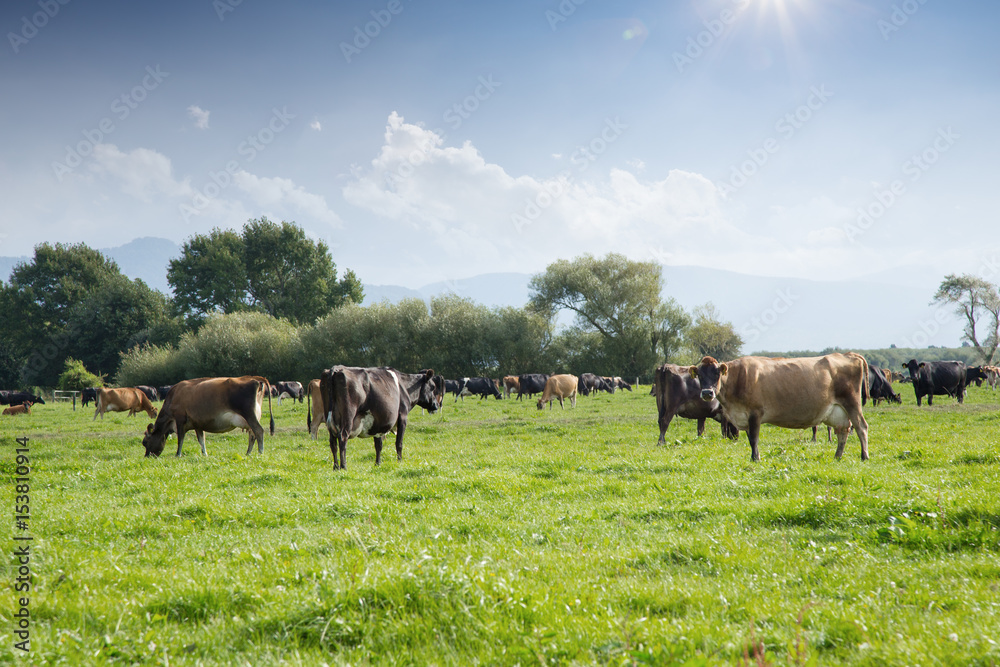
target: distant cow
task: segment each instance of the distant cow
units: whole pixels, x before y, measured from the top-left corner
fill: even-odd
[[[157,393],[160,399],[161,400],[165,400],[167,396],[173,385],[164,385],[156,387]]]
[[[586,396],[601,389],[603,385],[603,381],[601,377],[591,373],[583,373],[579,375],[577,390],[579,395]]]
[[[616,388],[624,389],[632,393],[632,385],[624,380],[620,376],[616,376],[612,378]]]
[[[737,439],[739,431],[723,417],[721,406],[717,400],[706,401],[701,398],[701,386],[698,378],[691,374],[689,368],[670,364],[663,364],[654,372],[654,393],[656,400],[660,433],[657,445],[665,445],[665,434],[673,418],[677,416],[697,421],[697,436],[704,434],[706,419],[712,419],[721,423],[723,435],[731,439]]]
[[[81,392],[81,405],[86,408],[90,402],[96,401],[97,393],[98,388],[94,387],[89,388],[84,388]]]
[[[503,396],[492,379],[484,377],[476,377],[474,378],[461,378],[459,381],[460,385],[459,396],[463,396],[478,395],[481,399],[491,396],[497,399],[502,399]]]
[[[551,375],[546,382],[542,396],[537,403],[537,407],[539,410],[543,409],[543,403],[548,402],[550,410],[552,407],[552,401],[558,399],[561,408],[564,408],[563,399],[568,398],[574,408],[575,407],[577,394],[578,380],[576,376],[568,374]]]
[[[902,366],[909,369],[911,380],[913,384],[918,406],[920,406],[922,397],[926,396],[928,405],[932,405],[933,395],[947,395],[956,397],[959,403],[963,403],[966,384],[967,369],[963,361],[954,361],[917,362],[914,358]]]
[[[151,401],[159,400],[159,396],[156,388],[152,386],[146,385],[137,385],[135,388],[142,392]]]
[[[519,385],[517,376],[512,376],[508,375],[503,377],[503,382],[505,398],[509,399],[512,391],[517,391]]]
[[[0,391],[0,405],[11,405],[18,406],[27,401],[33,404],[45,404],[44,399],[29,392],[10,390]]]
[[[157,411],[145,393],[134,387],[124,388],[101,388],[97,389],[96,407],[93,420],[97,420],[98,414],[103,419],[105,412],[128,412],[128,416],[133,416],[140,411],[145,411],[151,419],[157,416]]]
[[[304,389],[301,383],[297,381],[281,381],[273,385],[276,389],[279,400],[279,405],[282,398],[289,397],[301,403],[304,399],[305,393]]]
[[[987,383],[994,392],[1000,382],[1000,368],[993,366],[986,366]]]
[[[381,464],[382,439],[390,432],[395,432],[395,446],[398,460],[402,460],[403,440],[409,412],[414,404],[434,413],[442,406],[444,385],[434,380],[434,371],[429,369],[413,374],[402,373],[389,367],[372,368],[346,367],[338,365],[324,371],[320,380],[323,409],[329,433],[330,445],[335,467],[342,468],[346,468],[346,447],[348,439],[356,437],[373,437],[377,464]]]
[[[518,377],[518,393],[517,397],[519,401],[526,393],[530,399],[537,393],[541,393],[545,390],[546,383],[549,378],[549,374],[523,374]]]
[[[320,379],[313,379],[308,383],[306,391],[307,401],[307,429],[314,440],[318,439],[318,430],[324,419],[323,410],[322,396],[320,392]]]
[[[180,457],[185,433],[194,430],[200,446],[202,455],[207,455],[204,433],[225,433],[237,428],[249,430],[248,457],[251,453],[256,440],[259,454],[263,452],[264,430],[260,422],[264,394],[269,395],[269,384],[265,378],[257,376],[215,377],[186,380],[174,385],[163,404],[156,422],[148,425],[142,441],[147,456],[158,457],[163,451],[167,437],[175,433],[178,441],[176,455]],[[270,434],[274,433],[273,413],[270,418]]]
[[[26,401],[20,405],[7,407],[2,412],[3,415],[13,415],[30,414],[30,409],[32,405],[31,401]]]
[[[900,404],[902,403],[900,395],[894,392],[887,377],[891,377],[891,370],[870,366],[869,369],[869,395],[872,401],[872,404],[877,406],[880,400]]]
[[[699,365],[690,367],[689,372],[701,381],[701,398],[706,401],[717,399],[722,407],[724,417],[742,431],[747,431],[753,461],[760,461],[758,445],[760,428],[764,423],[792,429],[805,429],[822,423],[833,427],[838,435],[837,459],[842,456],[851,425],[857,431],[861,447],[861,460],[868,460],[868,426],[862,411],[862,399],[867,393],[868,365],[862,356],[852,353],[836,353],[818,357],[779,359],[760,357],[745,357],[721,364],[711,357],[705,356]]]

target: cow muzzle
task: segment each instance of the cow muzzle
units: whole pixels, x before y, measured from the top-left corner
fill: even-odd
[[[716,395],[715,391],[712,389],[702,389],[701,396],[702,400],[707,401],[711,401],[715,399]]]

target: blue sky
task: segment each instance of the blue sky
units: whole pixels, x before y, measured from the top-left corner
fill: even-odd
[[[1,7],[0,102],[0,255],[29,255],[37,242],[81,242],[108,248],[145,235],[178,241],[216,227],[239,228],[251,216],[294,221],[330,246],[337,266],[354,269],[365,282],[416,286],[496,271],[538,272],[554,259],[613,251],[670,265],[697,265],[762,275],[831,280],[865,277],[935,286],[946,272],[981,273],[1000,283],[990,261],[1000,248],[996,218],[1000,49],[994,35],[1000,12],[997,2],[818,0],[717,0],[678,2],[603,2],[596,0],[488,3],[381,0],[351,3],[229,1],[163,2],[8,1]]]

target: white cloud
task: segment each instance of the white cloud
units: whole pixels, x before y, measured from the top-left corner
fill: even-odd
[[[320,131],[322,130],[322,126],[319,120],[314,120],[310,123],[309,127],[314,130],[316,131]]]
[[[190,105],[187,110],[189,117],[194,120],[195,127],[199,129],[208,129],[209,125],[209,121],[210,111],[204,110],[196,105]]]
[[[194,194],[188,179],[179,181],[174,178],[170,158],[150,149],[140,148],[124,153],[115,144],[97,144],[93,150],[93,160],[89,168],[91,172],[103,177],[111,177],[121,183],[121,188],[125,193],[148,203],[154,195],[162,194],[172,197],[188,197]]]
[[[342,226],[342,222],[338,215],[329,208],[324,197],[310,193],[289,179],[276,177],[275,178],[259,177],[244,171],[238,171],[234,177],[234,183],[241,190],[247,193],[258,207],[264,207],[276,210],[279,216],[285,216],[294,213],[302,213],[310,220],[323,222],[336,227]]]

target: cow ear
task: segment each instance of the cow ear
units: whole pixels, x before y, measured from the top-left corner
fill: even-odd
[[[153,424],[151,423],[149,424],[148,425],[146,431],[147,434],[151,433],[153,429]]]
[[[918,368],[924,368],[925,366],[925,362],[921,362],[918,366]]]
[[[425,376],[429,379],[433,377],[434,375],[434,370],[432,369],[427,369],[425,372]]]
[[[721,363],[719,369],[720,367],[720,374],[721,376],[725,376],[727,374],[728,370],[728,365],[725,363]]]
[[[695,378],[697,378],[698,377],[697,368],[696,366],[690,366],[688,370],[689,370],[690,375]]]

